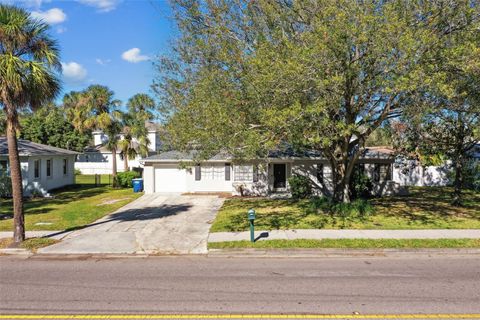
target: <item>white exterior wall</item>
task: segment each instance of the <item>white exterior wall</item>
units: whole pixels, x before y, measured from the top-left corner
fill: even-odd
[[[35,194],[46,196],[48,195],[48,191],[70,185],[75,184],[74,167],[75,155],[57,155],[53,156],[40,156],[22,157],[20,158],[21,162],[22,180],[25,196],[29,196]],[[34,160],[40,160],[40,175],[38,179],[34,177]],[[47,160],[52,160],[52,170],[51,177],[47,177]],[[63,175],[63,159],[67,159],[67,174]]]
[[[149,165],[144,167],[143,176],[144,191],[146,194],[155,192],[154,187],[154,174],[155,174],[154,170],[155,166]]]
[[[296,174],[306,176],[311,181],[313,188],[314,193],[317,195],[321,195],[323,194],[330,195],[333,191],[332,172],[331,167],[327,161],[323,161],[295,161],[292,165],[292,174]],[[318,180],[317,175],[317,165],[322,163],[323,167],[323,184]]]
[[[445,186],[449,184],[448,174],[451,169],[450,169],[448,164],[441,166],[428,166],[424,167],[415,161],[409,161],[405,164],[393,164],[393,181],[394,181],[402,186]]]
[[[75,169],[80,170],[82,174],[112,174],[112,161],[113,157],[111,153],[86,153],[79,156],[79,161],[75,162]],[[124,161],[118,152],[116,156],[117,160],[117,172],[124,172]],[[139,161],[141,159],[138,155],[135,160],[128,160],[129,169],[134,168],[142,167]]]
[[[187,192],[233,192],[233,188],[232,184],[233,178],[233,169],[231,164],[230,168],[231,172],[230,181],[225,181],[225,163],[202,163],[201,166],[208,167],[212,167],[218,172],[219,176],[217,179],[213,179],[202,174],[200,180],[198,181],[195,180],[195,169],[196,168],[192,167],[185,169],[186,173],[186,184]]]

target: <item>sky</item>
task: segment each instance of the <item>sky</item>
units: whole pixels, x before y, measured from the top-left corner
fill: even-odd
[[[59,98],[59,102],[65,93],[81,90],[92,84],[98,84],[105,85],[115,92],[115,98],[120,99],[125,105],[129,98],[137,93],[146,93],[153,95],[150,87],[155,76],[155,71],[152,63],[158,55],[167,54],[175,29],[175,25],[171,18],[171,12],[167,0],[7,0],[0,0],[1,3],[14,4],[25,8],[35,17],[41,19],[50,24],[51,28],[50,33],[59,42],[62,66],[63,91]]]

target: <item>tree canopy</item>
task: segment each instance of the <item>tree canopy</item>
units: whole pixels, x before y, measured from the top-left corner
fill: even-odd
[[[424,2],[390,1],[273,1],[263,0],[251,2],[236,0],[209,1],[175,0],[173,6],[180,34],[173,49],[175,54],[173,59],[162,58],[158,62],[159,77],[153,86],[162,101],[163,110],[168,117],[168,127],[173,146],[178,149],[199,148],[199,157],[206,158],[221,150],[226,150],[239,160],[265,156],[269,150],[277,148],[285,143],[298,149],[312,149],[321,150],[332,166],[335,200],[349,201],[348,185],[355,164],[369,136],[387,119],[398,116],[409,103],[416,92],[436,81],[441,75],[435,55],[442,52],[449,42],[449,36],[461,31],[475,32],[478,27],[478,4],[471,1],[428,1]]]

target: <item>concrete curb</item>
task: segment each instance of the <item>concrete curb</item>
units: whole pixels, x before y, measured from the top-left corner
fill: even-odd
[[[480,248],[467,248],[423,249],[337,249],[333,248],[315,249],[257,249],[248,248],[244,249],[209,249],[208,257],[242,257],[289,258],[293,257],[298,258],[313,258],[317,257],[321,258],[334,257],[384,257],[407,256],[415,255],[422,256],[426,256],[451,255],[456,256],[463,255],[475,256],[480,255]]]
[[[30,250],[21,248],[3,248],[5,249],[0,249],[0,255],[17,255],[26,256],[30,256],[33,254]]]

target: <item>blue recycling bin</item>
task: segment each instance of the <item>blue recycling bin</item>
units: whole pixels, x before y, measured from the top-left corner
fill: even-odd
[[[139,192],[143,191],[143,179],[141,178],[135,178],[137,179],[132,179],[133,191],[135,192]]]

